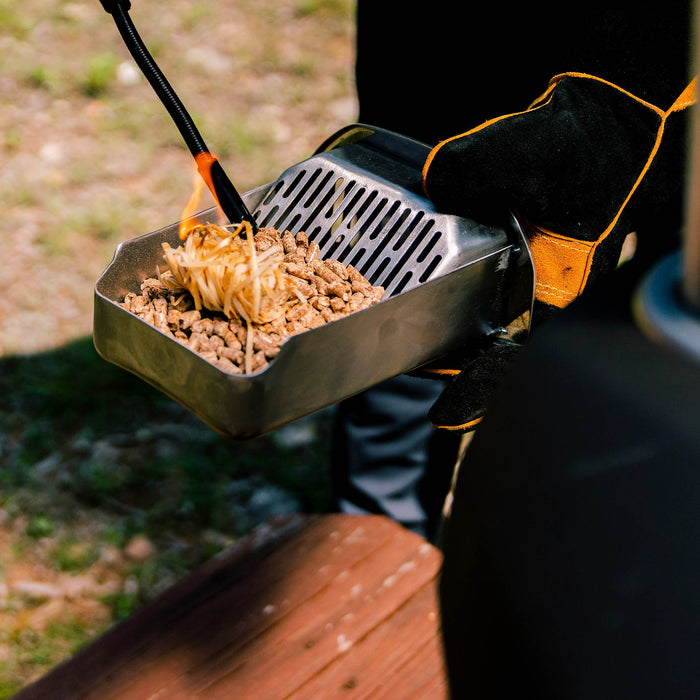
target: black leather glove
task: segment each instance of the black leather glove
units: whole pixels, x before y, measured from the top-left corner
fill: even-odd
[[[616,269],[626,236],[635,230],[638,240],[637,256],[651,260],[677,246],[683,188],[685,126],[682,112],[696,100],[694,79],[669,109],[661,109],[604,80],[586,74],[572,73],[553,77],[546,92],[524,112],[499,117],[437,145],[427,159],[423,173],[425,191],[440,210],[484,220],[506,205],[514,211],[528,238],[536,271],[534,326],[575,299],[592,282]],[[442,371],[453,371],[454,377],[431,412],[430,417],[435,426],[465,431],[475,427],[506,366],[517,354],[517,345],[501,340],[481,349],[458,365],[442,367]]]

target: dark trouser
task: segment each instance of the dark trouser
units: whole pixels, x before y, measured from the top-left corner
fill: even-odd
[[[341,403],[337,412],[332,456],[334,487],[338,510],[350,513],[383,513],[409,528],[429,538],[433,537],[439,523],[443,503],[451,482],[452,469],[455,463],[460,436],[435,432],[427,418],[427,412],[444,387],[441,381],[401,375]]]

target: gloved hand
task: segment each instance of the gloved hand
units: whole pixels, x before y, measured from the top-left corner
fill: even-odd
[[[534,328],[554,310],[565,306],[581,294],[587,285],[616,269],[625,238],[633,230],[638,234],[637,255],[651,260],[676,246],[683,187],[685,125],[679,115],[696,100],[694,79],[669,109],[661,109],[600,78],[573,72],[553,77],[546,92],[525,111],[492,119],[466,133],[441,142],[431,152],[422,171],[425,191],[440,210],[487,221],[491,212],[511,207],[528,238],[536,272]],[[481,348],[459,366],[442,367],[455,375],[429,416],[435,426],[466,431],[476,426],[492,391],[518,349],[501,341],[492,348]]]

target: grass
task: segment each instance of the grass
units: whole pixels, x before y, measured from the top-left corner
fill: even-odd
[[[0,473],[0,505],[11,500],[11,490],[21,488],[38,491],[47,489],[45,468],[51,472],[49,487],[89,508],[121,507],[124,515],[120,520],[122,528],[144,528],[152,538],[172,529],[187,532],[204,528],[222,529],[238,535],[242,533],[231,506],[231,483],[252,479],[284,489],[309,512],[327,508],[326,448],[327,418],[318,417],[318,439],[310,444],[288,449],[273,434],[249,441],[235,441],[216,435],[178,405],[137,378],[101,360],[88,337],[58,350],[33,356],[14,356],[0,359],[0,394],[9,398],[0,409],[0,434],[4,435],[3,468]],[[50,516],[42,510],[33,513],[29,502],[30,536],[39,538],[50,530]],[[154,439],[160,430],[167,439]]]
[[[167,397],[98,357],[90,340],[92,286],[120,241],[177,221],[192,188],[192,161],[176,128],[146,81],[120,81],[119,65],[131,59],[111,19],[95,1],[0,0],[2,106],[0,110],[0,199],[3,203],[3,220],[0,316],[0,589],[0,699],[11,696],[29,680],[44,673],[112,622],[122,619],[266,517],[263,495],[310,513],[328,508],[327,445],[330,413],[308,419],[314,438],[296,447],[284,440],[284,431],[241,443],[220,437]],[[221,3],[169,2],[167,14],[158,3],[134,3],[131,15],[145,42],[242,193],[276,178],[286,167],[310,155],[323,140],[341,126],[334,103],[353,94],[351,55],[353,0],[245,0]],[[89,620],[72,610],[39,626],[34,615],[53,602],[3,593],[3,583],[24,566],[75,579],[92,576],[116,550],[123,585],[92,600],[100,615]],[[124,553],[136,534],[153,542],[156,554],[142,563],[126,559]],[[217,59],[231,70],[215,70]],[[200,58],[212,54],[212,66]]]
[[[283,495],[292,506],[307,512],[325,511],[329,506],[327,460],[328,414],[311,419],[317,434],[313,441],[290,448],[276,433],[243,443],[220,437],[172,401],[138,379],[99,358],[89,337],[47,353],[0,358],[0,393],[7,398],[0,408],[0,430],[3,467],[0,471],[0,510],[14,522],[27,523],[15,538],[0,580],[16,561],[32,561],[61,575],[94,577],[107,549],[122,551],[136,534],[154,543],[155,555],[142,561],[123,560],[121,588],[98,596],[95,603],[102,612],[92,623],[75,615],[53,621],[42,631],[35,629],[32,614],[51,604],[42,597],[0,599],[0,648],[10,648],[9,660],[0,663],[0,697],[11,697],[27,680],[46,671],[113,623],[123,619],[260,522],[250,504],[266,490]]]
[[[120,59],[114,52],[106,51],[89,58],[86,64],[84,74],[79,83],[81,91],[88,97],[95,98],[100,96],[105,93],[116,77],[117,65]]]
[[[51,561],[56,569],[63,572],[79,572],[89,568],[99,558],[99,548],[95,542],[85,541],[78,538],[74,535],[67,535],[59,540],[55,548],[51,554]]]
[[[183,26],[187,29],[192,29],[201,22],[202,22],[212,17],[212,12],[210,4],[201,0],[197,2],[194,2],[187,8],[182,17]]]
[[[43,514],[35,514],[28,525],[25,533],[32,539],[37,539],[50,536],[53,532],[55,527],[54,523],[47,517]]]
[[[18,9],[20,4],[17,0],[0,0],[0,28],[6,33],[16,39],[25,39],[32,27],[32,20]]]
[[[28,68],[27,75],[27,80],[30,86],[43,89],[53,96],[59,96],[63,94],[65,90],[65,80],[61,73],[53,68],[44,64],[37,64]]]
[[[22,677],[36,673],[36,669],[41,669],[55,665],[68,656],[73,655],[93,637],[93,631],[88,626],[78,620],[50,624],[42,634],[29,630],[18,631],[8,636],[17,652],[11,661],[0,662],[0,700],[10,698],[22,688]]]
[[[2,662],[0,665],[0,700],[6,700],[13,697],[23,687],[23,683],[17,676],[19,675],[11,669],[11,665],[6,662]],[[2,679],[6,677],[10,677],[7,681]]]
[[[90,506],[102,504],[109,498],[123,499],[137,509],[148,509],[147,520],[155,525],[186,512],[188,522],[203,527],[230,526],[223,514],[222,491],[232,480],[261,476],[289,491],[307,508],[315,511],[328,505],[323,501],[327,486],[324,474],[325,446],[321,435],[320,443],[292,449],[278,443],[274,434],[250,441],[232,441],[209,430],[177,404],[132,375],[100,359],[89,338],[76,341],[58,350],[33,356],[17,356],[0,359],[0,393],[10,398],[0,410],[0,429],[5,434],[10,454],[0,475],[0,486],[27,486],[44,488],[42,475],[33,469],[56,450],[63,454],[63,469],[55,467],[60,487]],[[153,452],[147,434],[140,449],[136,438],[133,451],[125,450],[115,457],[107,449],[81,453],[79,441],[93,445],[113,435],[126,436],[156,430],[166,423],[191,430],[190,439],[171,438],[175,454]],[[41,529],[43,521],[37,520],[35,527]]]

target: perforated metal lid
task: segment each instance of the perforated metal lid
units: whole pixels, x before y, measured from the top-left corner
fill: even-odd
[[[358,125],[347,135],[343,145],[331,144],[333,150],[321,152],[285,170],[255,210],[254,216],[259,225],[294,232],[303,231],[320,246],[322,257],[336,259],[357,268],[372,284],[384,287],[387,297],[412,288],[460,264],[460,259],[472,260],[471,252],[481,245],[478,224],[437,212],[430,201],[420,194],[420,169],[429,151],[427,146],[391,133]],[[362,136],[361,140],[354,140],[352,136]]]

